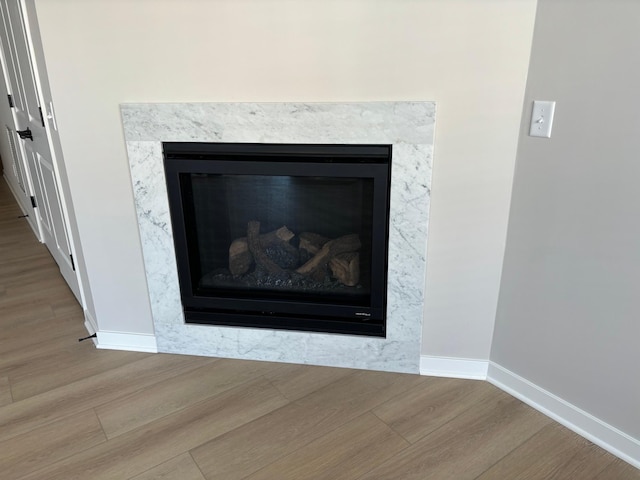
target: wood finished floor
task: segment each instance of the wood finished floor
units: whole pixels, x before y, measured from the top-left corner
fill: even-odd
[[[342,369],[172,355],[97,350],[90,341],[79,343],[77,339],[86,335],[82,312],[44,246],[36,241],[3,180],[0,186],[0,478],[4,480],[32,479],[185,480],[347,479],[372,480],[444,479],[627,480],[640,479],[640,472],[486,382]]]

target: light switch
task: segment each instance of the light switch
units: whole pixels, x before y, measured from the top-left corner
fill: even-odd
[[[555,107],[555,101],[534,101],[533,104],[530,129],[529,135],[532,136],[550,138],[551,134],[553,120]]]

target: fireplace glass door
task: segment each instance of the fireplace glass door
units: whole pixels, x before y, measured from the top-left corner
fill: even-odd
[[[182,300],[186,322],[195,323],[381,336],[385,335],[388,219],[391,147],[386,145],[317,145],[164,143],[165,168]]]

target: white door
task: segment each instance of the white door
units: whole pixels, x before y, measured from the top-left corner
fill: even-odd
[[[1,129],[0,135],[7,140],[0,142],[2,158],[4,169],[4,174],[14,195],[20,204],[22,209],[27,215],[27,220],[38,237],[41,237],[37,220],[31,202],[31,197],[33,193],[33,186],[30,182],[31,177],[26,164],[26,158],[21,152],[20,138],[16,132],[13,108],[14,100],[13,95],[5,95],[17,89],[15,81],[18,77],[9,46],[11,40],[7,34],[11,30],[6,28],[4,15],[0,15],[0,60],[6,83],[2,85],[3,96],[7,96],[5,105],[4,98],[0,98],[2,103],[0,107]],[[11,79],[14,84],[9,84]],[[7,72],[13,72],[10,76]]]
[[[17,137],[18,153],[22,156],[24,168],[23,175],[28,177],[27,182],[33,201],[33,211],[38,222],[41,239],[51,253],[58,265],[63,276],[79,301],[81,296],[70,244],[51,145],[47,133],[47,124],[41,103],[41,98],[34,69],[34,65],[25,24],[25,16],[21,2],[13,0],[0,0],[0,9],[3,31],[2,35],[3,51],[7,68],[5,72],[10,93]]]

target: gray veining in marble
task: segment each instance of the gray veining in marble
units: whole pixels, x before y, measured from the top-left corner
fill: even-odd
[[[209,103],[187,104],[123,104],[121,108],[157,344],[160,352],[202,355],[416,373],[419,369],[431,176],[435,106],[434,102],[372,102],[368,103]],[[165,181],[161,145],[164,141],[271,143],[362,143],[393,144],[389,248],[387,338],[380,338],[316,333],[185,324],[182,312]]]

